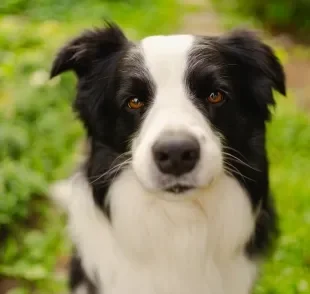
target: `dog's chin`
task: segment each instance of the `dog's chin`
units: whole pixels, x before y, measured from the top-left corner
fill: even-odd
[[[156,193],[158,197],[162,199],[163,200],[171,202],[189,200],[193,198],[197,195],[198,188],[194,186],[189,186],[185,185],[175,184],[175,185],[167,187],[161,189]]]
[[[203,184],[199,185],[190,185],[182,183],[175,183],[159,188],[158,194],[160,198],[162,198],[169,201],[180,201],[200,197],[206,193],[214,184],[218,178],[217,175],[206,180]]]
[[[197,187],[193,186],[179,184],[175,184],[175,185],[170,186],[164,189],[165,192],[171,193],[176,195],[183,194],[190,191],[191,190],[193,190]]]
[[[203,179],[196,178],[196,180],[192,178],[188,180],[184,178],[182,179],[172,178],[170,179],[157,174],[153,174],[153,176],[149,177],[144,172],[144,174],[133,168],[134,174],[138,182],[145,191],[151,195],[168,201],[180,201],[199,197],[211,187],[218,176],[218,173],[213,173],[213,176],[209,175]]]
[[[151,195],[168,201],[178,201],[187,198],[191,198],[192,195],[195,194],[195,191],[199,190],[199,187],[182,183],[178,183],[174,181],[172,183],[168,183],[166,182],[165,184],[151,181],[143,181],[143,179],[139,178],[136,173],[137,179],[143,189],[144,190]]]

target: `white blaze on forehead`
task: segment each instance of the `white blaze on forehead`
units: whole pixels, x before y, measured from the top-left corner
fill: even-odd
[[[133,168],[140,182],[148,189],[158,190],[163,188],[167,181],[169,182],[169,177],[159,172],[153,157],[152,149],[156,141],[160,140],[162,135],[173,132],[181,136],[185,133],[189,134],[194,137],[199,141],[201,148],[201,154],[199,163],[192,172],[186,175],[182,178],[183,184],[186,183],[191,186],[201,186],[208,185],[215,176],[221,171],[222,163],[221,147],[220,141],[214,133],[204,113],[194,104],[193,97],[186,84],[186,77],[189,59],[195,41],[195,37],[190,35],[173,35],[171,36],[157,36],[149,37],[143,40],[140,45],[140,49],[143,56],[143,66],[147,69],[149,78],[151,79],[155,89],[155,94],[152,98],[152,104],[149,108],[140,127],[139,131],[133,140],[132,148],[133,156]]]
[[[179,86],[183,84],[184,74],[186,69],[189,52],[193,45],[194,37],[190,35],[173,35],[169,36],[153,36],[145,38],[141,42],[145,63],[157,88]]]

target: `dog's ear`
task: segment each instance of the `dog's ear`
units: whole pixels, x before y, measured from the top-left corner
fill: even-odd
[[[286,96],[285,74],[281,64],[271,48],[260,40],[254,32],[239,29],[225,35],[218,39],[219,44],[218,48],[225,58],[228,65],[229,69],[235,80],[239,78],[239,90],[242,91],[242,88],[246,88],[247,95],[251,95],[255,100],[256,104],[262,109],[266,117],[264,118],[268,119],[270,115],[268,108],[269,105],[274,105],[275,101],[273,97],[272,90],[273,89]]]
[[[93,62],[101,58],[107,58],[112,54],[121,50],[128,42],[124,34],[115,24],[107,23],[106,27],[102,29],[95,29],[86,31],[78,37],[74,39],[61,49],[55,59],[51,71],[50,76],[52,78],[66,71],[74,71],[79,78],[87,74]]]

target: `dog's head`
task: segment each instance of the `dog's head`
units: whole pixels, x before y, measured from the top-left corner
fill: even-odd
[[[130,42],[118,27],[111,24],[104,28],[85,32],[62,48],[55,60],[51,73],[52,77],[70,70],[75,72],[78,78],[78,89],[74,107],[85,126],[92,143],[91,160],[89,175],[91,179],[99,179],[108,170],[120,171],[122,165],[133,170],[138,180],[146,190],[171,196],[190,194],[190,191],[207,187],[223,173],[230,173],[238,177],[241,168],[246,166],[253,170],[265,169],[266,162],[265,151],[265,123],[270,117],[269,105],[275,105],[272,90],[285,94],[285,79],[282,67],[270,47],[264,44],[252,33],[240,30],[218,37],[207,37],[187,35],[161,36],[148,37],[137,43]]]

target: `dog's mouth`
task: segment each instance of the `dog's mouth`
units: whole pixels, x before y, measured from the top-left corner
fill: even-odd
[[[190,190],[194,189],[194,187],[192,186],[184,185],[176,184],[178,185],[174,185],[165,189],[167,192],[175,194],[179,194],[184,193]]]

